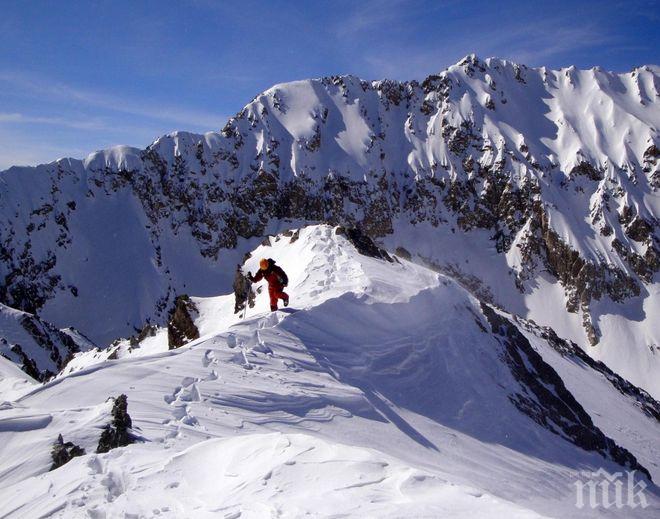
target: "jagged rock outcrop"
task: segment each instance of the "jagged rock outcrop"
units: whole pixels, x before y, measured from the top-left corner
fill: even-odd
[[[115,448],[125,446],[135,442],[135,439],[131,432],[132,425],[132,421],[127,409],[127,397],[124,393],[115,398],[111,413],[112,417],[112,421],[103,431],[99,440],[96,453],[105,453]]]
[[[564,287],[566,296],[565,301],[567,312],[576,313],[579,309],[582,313],[583,323],[590,344],[594,346],[599,342],[600,334],[592,322],[590,311],[591,300],[598,300],[606,295],[616,302],[624,302],[626,299],[641,295],[640,281],[619,267],[587,260],[576,250],[566,243],[550,225],[548,215],[542,209],[537,208],[536,218],[530,220],[527,231],[520,243],[523,268],[518,272],[518,285],[522,287],[525,281],[537,275],[539,266],[543,267],[558,279]],[[612,248],[618,252],[620,257],[628,259],[628,254],[632,254],[615,238],[612,242]],[[637,268],[632,266],[635,262],[629,261],[633,272],[640,274]],[[640,276],[642,281],[650,281],[648,275]],[[651,278],[653,273],[649,272]]]
[[[149,337],[154,337],[158,331],[158,327],[155,325],[147,323],[139,332],[138,334],[134,335],[129,338],[129,343],[131,348],[135,348],[139,347],[140,343]]]
[[[197,314],[197,309],[189,296],[184,294],[176,297],[174,307],[167,325],[168,331],[168,344],[170,349],[178,348],[199,337],[199,331],[195,325],[194,320]]]
[[[385,260],[392,263],[394,261],[390,255],[383,249],[377,246],[372,239],[358,228],[346,228],[339,225],[335,230],[336,234],[345,236],[349,242],[353,244],[359,253],[367,256]]]
[[[53,462],[50,469],[51,471],[56,469],[67,463],[75,457],[85,455],[85,450],[69,441],[65,443],[61,434],[60,434],[54,443],[51,452],[51,457]]]

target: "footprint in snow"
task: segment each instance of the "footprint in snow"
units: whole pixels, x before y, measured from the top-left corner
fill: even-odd
[[[250,351],[258,352],[268,354],[273,354],[272,350],[265,342],[261,336],[260,330],[256,330],[248,342],[247,346]]]
[[[228,347],[233,349],[234,348],[237,346],[237,340],[235,335],[233,334],[229,334],[226,339],[227,345]]]
[[[104,471],[103,465],[101,460],[98,456],[94,455],[88,460],[87,465],[93,475],[103,473]]]
[[[208,350],[206,351],[202,360],[202,364],[205,368],[212,364],[216,365],[218,361],[213,351],[214,350]]]
[[[179,402],[185,402],[200,401],[202,397],[196,384],[201,380],[193,377],[184,377],[181,382],[181,385],[176,387],[172,394],[165,395],[163,398],[165,402],[171,405],[175,405]]]
[[[182,389],[181,386],[177,386],[177,387],[172,394],[163,396],[165,402],[168,404],[172,405],[173,403],[177,401],[179,395]]]
[[[189,405],[185,405],[176,408],[172,413],[176,421],[181,423],[185,425],[194,426],[198,426],[199,424],[198,419],[190,413]]]
[[[188,391],[184,393],[179,397],[181,401],[188,402],[197,402],[201,401],[201,394],[198,388],[197,384],[193,384]]]
[[[201,395],[198,388],[197,383],[200,379],[189,377],[184,377],[181,383],[181,389],[177,396],[178,401],[186,402],[201,401]]]

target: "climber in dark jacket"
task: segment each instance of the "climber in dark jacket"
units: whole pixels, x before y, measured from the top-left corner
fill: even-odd
[[[260,259],[260,269],[254,277],[249,271],[247,278],[254,283],[261,281],[262,279],[266,279],[268,283],[271,311],[276,311],[278,308],[278,299],[282,299],[285,307],[289,305],[289,296],[282,290],[288,285],[288,278],[283,269],[276,265],[274,259]]]

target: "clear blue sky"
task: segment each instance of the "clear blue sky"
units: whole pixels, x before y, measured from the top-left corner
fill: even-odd
[[[311,77],[351,73],[367,79],[418,79],[443,69],[473,51],[480,57],[496,56],[535,66],[602,66],[608,70],[627,71],[636,65],[660,63],[660,0],[596,1],[407,1],[403,0],[331,1],[254,1],[170,0],[56,1],[0,0],[0,170],[12,164],[32,164],[66,156],[82,157],[94,150],[120,143],[143,147],[160,135],[176,129],[202,132],[218,129],[258,93],[276,83]]]

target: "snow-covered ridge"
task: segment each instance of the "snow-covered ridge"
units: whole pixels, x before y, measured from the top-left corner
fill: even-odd
[[[349,75],[298,81],[276,85],[257,96],[232,119],[221,133],[210,132],[204,135],[178,131],[158,138],[148,147],[172,165],[176,156],[184,157],[199,146],[210,161],[217,152],[231,148],[239,134],[257,145],[247,146],[268,155],[268,142],[263,138],[273,131],[272,123],[277,122],[287,131],[293,143],[314,138],[319,121],[336,126],[338,115],[347,128],[336,133],[336,153],[324,157],[328,163],[345,155],[360,166],[354,173],[372,166],[375,171],[383,169],[378,157],[367,143],[377,134],[374,130],[389,127],[389,121],[374,129],[379,104],[411,107],[416,104],[433,103],[422,111],[432,111],[425,118],[413,112],[406,114],[407,133],[411,154],[395,158],[403,171],[410,169],[416,174],[429,175],[433,166],[450,167],[453,161],[446,148],[432,146],[433,130],[449,123],[456,127],[466,122],[483,127],[482,138],[496,150],[502,151],[502,145],[522,160],[528,154],[546,167],[557,167],[560,171],[569,172],[583,160],[610,173],[644,164],[645,154],[656,143],[660,108],[657,103],[659,66],[643,65],[627,73],[611,73],[597,67],[588,70],[532,68],[492,57],[482,61],[472,54],[439,74],[430,76],[424,82],[368,81]],[[128,146],[117,146],[92,153],[85,160],[61,159],[47,166],[73,167],[79,163],[87,170],[134,171],[142,167],[142,150]],[[307,174],[324,176],[332,169],[341,174],[347,173],[336,167],[320,170],[315,163]],[[295,175],[304,172],[291,156],[291,172]],[[330,133],[328,143],[335,137]],[[246,169],[250,162],[241,165]]]
[[[58,326],[73,325],[102,345],[142,328],[147,321],[162,325],[177,293],[213,296],[229,289],[234,266],[266,234],[319,221],[360,226],[383,241],[391,251],[402,245],[411,256],[457,276],[507,310],[552,327],[637,384],[657,393],[659,327],[646,317],[658,313],[658,235],[659,142],[658,67],[645,65],[626,74],[592,70],[530,68],[506,61],[469,56],[448,69],[421,82],[365,81],[350,75],[280,84],[257,96],[219,131],[202,135],[178,132],[159,138],[145,150],[122,147],[95,153],[84,160],[67,159],[34,168],[13,168],[0,174],[0,297],[5,304],[41,315]]]
[[[422,290],[439,284],[438,274],[426,268],[400,260],[385,269],[380,261],[358,255],[354,246],[331,226],[323,225],[307,227],[269,237],[252,251],[249,258],[242,264],[242,271],[257,273],[260,258],[272,258],[279,264],[286,267],[289,273],[289,285],[287,289],[297,309],[310,309],[328,300],[350,293],[366,304],[393,304],[405,302]],[[260,294],[254,306],[246,309],[245,313],[234,313],[235,298],[233,293],[209,297],[198,297],[194,295],[190,298],[196,310],[194,321],[202,339],[209,338],[246,319],[269,312],[266,283],[262,281],[256,288]],[[155,330],[137,343],[125,339],[107,348],[97,348],[76,354],[60,373],[61,377],[111,359],[143,356],[168,351],[168,339],[166,326]]]
[[[410,169],[417,174],[428,175],[433,165],[450,165],[452,161],[447,149],[421,145],[443,121],[457,127],[467,121],[485,128],[481,137],[498,151],[504,146],[523,160],[528,153],[545,167],[557,167],[560,171],[569,172],[583,161],[612,173],[618,170],[643,165],[650,147],[657,144],[657,133],[660,108],[657,103],[659,66],[645,65],[626,73],[608,72],[598,67],[583,71],[573,67],[551,70],[545,67],[531,68],[505,60],[491,58],[481,61],[473,54],[439,74],[430,76],[424,82],[368,81],[349,75],[298,81],[276,85],[259,95],[229,122],[222,133],[210,132],[204,135],[178,131],[158,138],[148,147],[172,163],[175,157],[184,156],[200,144],[210,159],[218,150],[227,149],[234,123],[238,125],[238,131],[252,133],[258,151],[266,152],[268,142],[262,139],[271,129],[267,121],[272,114],[295,141],[314,139],[319,118],[325,122],[340,115],[347,128],[338,135],[336,145],[342,150],[326,159],[338,159],[337,155],[347,155],[364,170],[369,165],[381,170],[381,163],[368,155],[373,152],[367,144],[376,134],[372,123],[374,117],[371,90],[386,102],[396,105],[438,101],[445,89],[449,94],[444,101],[449,113],[434,113],[423,119],[416,113],[406,114],[412,154],[398,158],[401,170]],[[91,153],[82,163],[86,169],[135,170],[141,167],[141,150],[126,145]],[[344,104],[357,106],[341,107],[336,98],[337,93],[345,99]],[[300,167],[292,164],[291,172],[298,175]],[[317,174],[326,175],[328,170],[319,171],[315,163]],[[318,112],[320,107],[328,108],[328,113]],[[359,125],[366,117],[365,125],[360,130]]]
[[[321,225],[277,235],[251,250],[243,268],[252,270],[262,255],[274,258],[290,275],[291,307],[272,313],[263,311],[263,293],[243,321],[222,308],[232,296],[193,300],[200,310],[196,322],[202,333],[198,339],[178,349],[107,361],[56,379],[0,407],[0,514],[11,517],[51,515],[55,517],[154,515],[165,517],[246,517],[344,514],[382,517],[458,515],[522,517],[602,517],[603,509],[575,510],[574,480],[584,471],[638,469],[637,477],[650,485],[644,471],[657,480],[658,420],[637,405],[638,401],[595,370],[560,352],[532,328],[521,332],[510,316],[483,305],[452,279],[398,257],[392,262],[364,256],[331,226]],[[107,396],[126,392],[134,431],[142,441],[101,455],[94,451],[101,429],[108,420]],[[87,453],[50,472],[50,446],[60,432]],[[625,509],[629,517],[643,517],[659,506],[656,494],[648,492],[649,509]]]

